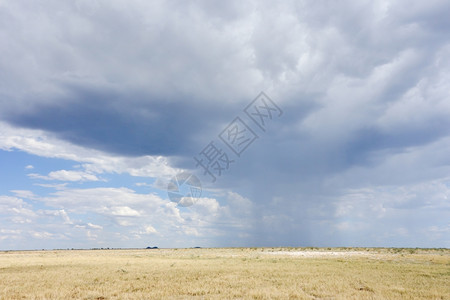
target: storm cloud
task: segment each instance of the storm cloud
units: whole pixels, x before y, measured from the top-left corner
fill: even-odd
[[[144,156],[162,156],[173,167],[196,173],[220,205],[228,205],[232,198],[250,202],[247,215],[239,220],[243,228],[227,227],[225,218],[233,216],[232,205],[226,206],[209,232],[210,245],[226,245],[230,238],[233,245],[338,245],[449,246],[450,188],[450,102],[448,98],[450,87],[450,3],[446,1],[379,1],[281,1],[230,1],[219,3],[200,1],[181,3],[174,1],[37,1],[25,4],[17,1],[2,1],[0,7],[0,119],[12,127],[42,131],[61,141],[110,155],[139,159]],[[213,184],[192,159],[237,116],[243,116],[243,110],[262,90],[284,111],[282,116],[271,121],[266,132],[255,130],[259,137]],[[62,192],[45,203],[65,203]]]

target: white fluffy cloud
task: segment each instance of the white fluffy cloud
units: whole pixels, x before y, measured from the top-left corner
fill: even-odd
[[[170,166],[167,158],[160,156],[126,157],[113,155],[99,151],[78,146],[61,140],[41,130],[24,129],[11,126],[5,123],[1,123],[0,130],[0,148],[7,151],[20,150],[38,156],[53,158],[57,158],[79,162],[85,171],[81,171],[59,170],[50,172],[47,176],[31,173],[30,177],[38,178],[48,180],[71,181],[95,181],[99,180],[95,174],[110,173],[126,173],[132,176],[153,177],[159,177],[166,178],[175,174],[178,171]]]
[[[102,189],[66,189],[55,192],[51,197],[35,197],[32,204],[28,204],[19,198],[0,196],[0,205],[5,215],[0,215],[2,222],[13,221],[1,233],[2,239],[9,241],[6,245],[15,244],[27,249],[38,247],[40,240],[44,239],[60,245],[72,239],[76,239],[83,244],[100,245],[107,247],[117,247],[126,240],[131,246],[141,247],[151,242],[166,247],[173,244],[173,239],[177,239],[176,245],[181,246],[210,243],[210,240],[229,235],[229,228],[246,226],[248,214],[244,213],[239,217],[232,211],[241,207],[238,203],[222,206],[213,198],[200,198],[195,206],[180,209],[175,203],[160,198],[154,195],[138,194],[128,189],[100,188]],[[33,209],[37,202],[53,209]],[[243,200],[241,196],[233,193],[232,197]],[[249,207],[247,202],[242,207]],[[27,241],[27,237],[33,238]]]
[[[80,171],[79,171],[57,170],[59,171],[53,171],[48,174],[48,176],[45,176],[33,173],[28,174],[29,177],[37,179],[51,180],[62,181],[98,181],[99,179],[95,175]]]

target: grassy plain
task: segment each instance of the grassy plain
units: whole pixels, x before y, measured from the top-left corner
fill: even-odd
[[[72,250],[50,251],[18,251],[0,252],[0,299],[450,299],[450,249],[424,249],[314,248],[239,248],[221,249],[163,249],[141,250]]]

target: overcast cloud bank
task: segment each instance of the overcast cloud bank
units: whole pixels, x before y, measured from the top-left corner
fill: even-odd
[[[450,3],[446,1],[284,1],[277,3],[266,1],[230,1],[212,4],[209,0],[184,3],[172,1],[62,1],[0,1],[0,147],[4,178],[20,169],[23,174],[23,183],[4,187],[0,192],[0,249],[53,247],[146,246],[150,243],[168,247],[195,246],[381,246],[450,247],[450,102],[448,98],[450,87]],[[283,116],[270,124],[267,132],[257,131],[259,137],[217,182],[213,183],[196,168],[193,158],[230,123],[260,92],[264,92],[283,109]],[[194,207],[182,208],[169,201],[164,189],[170,177],[183,170],[196,173],[204,184],[205,194]],[[35,166],[32,156],[54,160],[48,169]],[[11,166],[6,162],[18,151],[30,155]]]

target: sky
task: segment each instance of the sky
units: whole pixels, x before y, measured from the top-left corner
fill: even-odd
[[[446,0],[412,1],[401,0],[347,1],[160,1],[122,0],[26,1],[0,0],[0,250],[129,247],[272,247],[276,246],[431,247],[450,247],[450,3]],[[174,185],[180,188],[181,197],[171,197]]]

